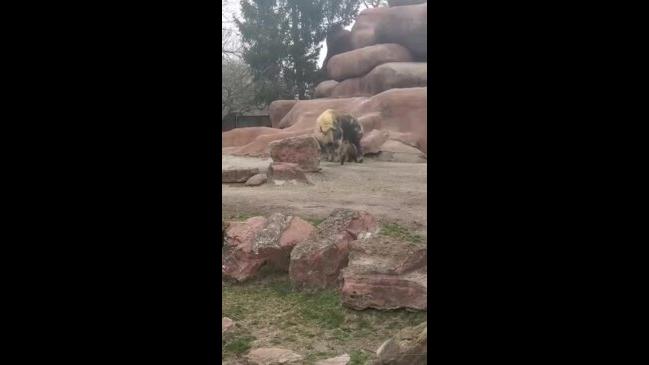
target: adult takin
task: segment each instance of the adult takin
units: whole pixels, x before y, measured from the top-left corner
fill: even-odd
[[[363,162],[363,155],[360,141],[363,136],[363,128],[352,115],[337,112],[331,109],[327,109],[318,117],[315,135],[320,144],[322,151],[327,154],[327,161],[334,161],[335,153],[343,165],[342,154],[349,158],[352,153],[356,162]],[[345,141],[352,145],[353,149],[348,146],[341,145]]]
[[[342,130],[338,124],[338,115],[333,109],[327,109],[317,118],[316,129],[314,135],[320,144],[321,150],[326,157],[326,161],[334,161],[335,154],[342,140]]]

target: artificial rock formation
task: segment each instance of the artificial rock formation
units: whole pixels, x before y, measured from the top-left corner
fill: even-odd
[[[271,122],[272,128],[278,128],[279,124],[282,119],[291,109],[297,102],[297,100],[277,100],[270,103],[269,108],[269,115]]]
[[[253,277],[264,264],[269,264],[280,270],[288,270],[290,253],[294,246],[310,237],[315,230],[311,224],[298,217],[290,216],[279,213],[275,213],[268,218],[262,217],[253,217],[243,222],[231,222],[225,231],[224,244],[224,250],[222,258],[222,274],[224,278],[243,281]]]
[[[313,137],[307,135],[287,138],[273,142],[269,145],[270,149],[270,155],[274,162],[285,162],[297,164],[302,171],[309,172],[314,172],[319,170],[320,158],[320,147],[318,141]]]
[[[427,28],[427,2],[418,0],[391,1],[391,7],[369,8],[360,12],[350,32],[339,27],[331,29],[327,37],[328,53],[322,68],[329,78],[315,87],[313,100],[277,100],[270,104],[270,115],[273,128],[259,127],[235,129],[222,134],[224,154],[262,157],[270,154],[269,143],[287,138],[313,134],[317,117],[326,109],[332,109],[353,115],[361,122],[366,134],[376,129],[390,133],[387,142],[397,141],[427,154]],[[373,153],[383,150],[381,145],[372,149]]]
[[[354,115],[363,126],[366,134],[375,129],[390,131],[390,139],[399,141],[416,148],[425,154],[427,153],[427,88],[423,87],[416,88],[397,88],[388,90],[371,97],[362,97],[338,99],[319,99],[298,101],[284,117],[280,123],[280,129],[260,127],[235,129],[222,134],[224,148],[222,153],[247,156],[266,156],[270,154],[269,144],[273,141],[301,135],[311,135],[315,129],[317,117],[325,110],[330,108]]]
[[[342,272],[343,285],[342,290],[342,303],[351,308],[359,310],[370,308],[385,310],[404,308],[419,310],[427,310],[427,251],[426,244],[416,244],[382,236],[376,236],[367,240],[354,242],[351,246],[348,265]]]
[[[327,64],[327,73],[330,78],[334,80],[339,81],[349,78],[360,77],[368,73],[375,67],[384,63],[393,62],[408,62],[412,61],[412,55],[408,49],[398,44],[381,44],[369,46],[339,54],[331,58]]]
[[[378,229],[378,225],[374,217],[366,212],[343,209],[336,209],[329,217],[319,224],[314,235],[307,240],[301,242],[296,245],[290,255],[289,278],[294,287],[301,289],[319,289],[340,287],[340,271],[347,265],[350,242],[370,238]]]

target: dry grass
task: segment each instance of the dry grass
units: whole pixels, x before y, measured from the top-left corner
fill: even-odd
[[[223,300],[222,315],[233,319],[237,324],[237,330],[222,343],[222,352],[224,360],[232,361],[243,355],[251,348],[270,346],[288,348],[306,357],[303,364],[313,364],[315,361],[348,353],[351,357],[351,364],[357,365],[366,364],[372,359],[375,350],[387,339],[400,329],[421,323],[427,317],[425,312],[389,311],[379,311],[373,310],[357,311],[345,308],[341,304],[339,295],[333,291],[324,291],[310,294],[295,291],[291,288],[287,274],[262,270],[257,279],[241,284],[226,283],[222,290]]]

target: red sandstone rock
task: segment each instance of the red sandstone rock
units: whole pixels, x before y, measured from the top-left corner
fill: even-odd
[[[313,172],[319,170],[320,158],[320,148],[319,144],[315,138],[311,136],[299,136],[284,139],[273,142],[269,145],[270,149],[270,155],[274,162],[286,162],[298,164],[299,168],[306,172]]]
[[[336,86],[332,88],[330,96],[333,98],[351,97],[366,96],[370,96],[370,93],[366,91],[363,82],[362,78],[351,78],[340,82]]]
[[[298,102],[282,120],[280,124],[280,128],[286,128],[285,132],[291,131],[295,129],[308,129],[310,133],[316,128],[316,119],[327,109],[341,110],[348,109],[351,104],[360,103],[368,98],[354,98],[342,99],[328,98],[326,99],[303,100]],[[300,121],[306,121],[301,124],[297,123]]]
[[[400,88],[423,87],[427,86],[427,63],[423,62],[392,62],[379,65],[375,68],[362,79],[362,90],[370,95],[374,95],[393,88]]]
[[[351,42],[351,32],[339,26],[330,31],[326,38],[327,48],[327,54],[323,63],[323,68],[325,68],[329,60],[335,55],[349,51],[353,49]]]
[[[375,31],[376,43],[397,43],[403,45],[411,51],[415,59],[419,61],[426,61],[427,57],[427,3],[416,5],[402,6],[391,8],[387,8],[389,12],[376,26]]]
[[[256,156],[268,156],[269,151],[268,144],[272,141],[299,135],[310,135],[315,131],[317,117],[325,110],[331,108],[355,116],[363,126],[367,134],[373,129],[384,130],[404,136],[399,140],[416,147],[423,153],[427,153],[427,88],[401,88],[386,91],[369,98],[365,97],[338,99],[320,99],[299,101],[283,119],[281,123],[286,128],[282,130],[270,128],[240,128],[251,131],[244,142],[240,132],[233,134],[237,129],[223,133],[222,138],[224,142],[228,141],[228,145],[232,145],[231,138],[241,141],[237,147],[225,148],[221,151],[225,154]],[[272,130],[269,134],[259,134],[267,129]]]
[[[257,174],[259,174],[259,169],[255,168],[233,168],[231,169],[222,170],[222,183],[245,183],[248,179]]]
[[[349,78],[334,85],[330,84],[326,90],[327,96],[334,98],[368,96],[375,95],[387,90],[394,88],[401,88],[422,87],[427,86],[427,64],[423,62],[392,62],[380,65],[374,68],[371,72],[360,78]]]
[[[427,321],[416,326],[405,328],[401,330],[392,338],[383,343],[377,351],[377,355],[378,359],[374,365],[427,365]]]
[[[277,185],[281,185],[287,182],[298,183],[303,183],[310,184],[310,182],[303,171],[299,167],[299,165],[294,163],[280,162],[274,162],[269,166],[268,173],[268,179]]]
[[[427,0],[388,0],[388,5],[391,7],[401,6],[412,5],[427,3]]]
[[[363,150],[364,154],[370,154],[377,153],[381,151],[381,146],[388,140],[389,136],[389,132],[375,129],[370,132],[364,135],[361,141],[361,146]]]
[[[413,54],[416,60],[425,60],[427,56],[427,4],[424,4],[386,8],[369,8],[362,11],[357,18],[351,31],[351,45],[356,49],[382,43],[396,43],[408,48]]]
[[[378,226],[375,218],[366,212],[343,209],[336,209],[329,217],[319,224],[314,235],[294,247],[290,257],[289,274],[292,285],[299,289],[320,289],[340,286],[339,278],[340,270],[347,265],[350,242],[359,239],[364,239],[376,233]]]
[[[279,124],[281,120],[290,110],[297,102],[297,100],[277,100],[270,103],[269,108],[269,113],[271,124],[273,128],[279,128]]]
[[[327,65],[327,72],[330,78],[337,81],[341,81],[350,78],[362,77],[377,66],[385,63],[394,62],[409,62],[413,60],[411,53],[408,49],[398,44],[380,44],[364,47],[339,54],[331,58]]]
[[[222,265],[222,274],[225,278],[243,281],[254,276],[263,265],[268,263],[281,270],[288,270],[290,253],[294,246],[309,237],[316,230],[311,224],[298,217],[289,216],[276,212],[267,219],[263,217],[254,217],[242,222],[234,222],[226,229]]]
[[[338,82],[334,80],[327,80],[318,84],[315,89],[314,94],[314,98],[321,98],[330,97],[334,88],[338,85]]]
[[[376,236],[364,241],[357,241],[352,244],[349,256],[349,263],[342,273],[343,282],[342,293],[343,304],[357,310],[372,308],[385,310],[403,308],[426,310],[427,306],[427,249],[425,244],[416,244],[382,236]]]

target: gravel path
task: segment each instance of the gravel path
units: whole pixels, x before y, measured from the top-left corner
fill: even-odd
[[[363,209],[384,222],[398,223],[426,237],[427,203],[427,163],[407,163],[385,162],[367,159],[361,164],[352,163],[342,166],[338,163],[321,162],[321,172],[307,175],[314,185],[281,185],[267,184],[256,187],[247,187],[242,184],[222,184],[222,195],[224,218],[242,214],[267,214],[278,212],[297,215],[305,218],[320,219],[324,218],[337,208]],[[265,169],[272,160],[229,156],[222,156],[223,166],[250,166]]]

